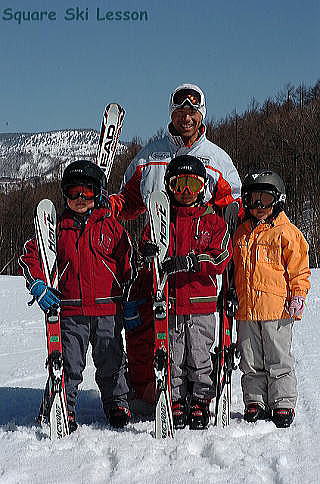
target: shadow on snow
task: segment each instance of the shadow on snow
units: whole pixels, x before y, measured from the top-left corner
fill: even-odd
[[[36,420],[43,395],[43,391],[38,389],[15,387],[2,387],[0,390],[0,426],[16,425],[31,426],[35,425]],[[105,422],[105,418],[101,404],[99,393],[95,390],[83,391],[79,392],[77,407],[77,421],[81,424],[90,424],[96,422],[100,423]]]

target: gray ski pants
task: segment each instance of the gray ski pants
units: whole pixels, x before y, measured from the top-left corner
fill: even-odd
[[[126,360],[121,333],[122,327],[122,319],[116,316],[89,317],[85,316],[71,316],[61,318],[61,326],[66,389],[68,410],[74,411],[79,384],[83,381],[83,372],[85,368],[87,351],[90,342],[92,346],[92,355],[96,370],[95,379],[100,391],[103,405],[105,412],[114,404],[118,404],[127,407],[127,394],[129,390],[126,379]]]
[[[293,322],[290,318],[266,321],[237,321],[238,347],[240,354],[240,368],[243,373],[242,380],[243,401],[246,406],[250,403],[256,402],[261,403],[266,409],[285,408],[295,408],[297,397],[296,378],[294,370],[294,361],[291,350]]]
[[[193,387],[192,392],[192,396],[200,398],[212,398],[214,395],[213,383],[210,377],[212,370],[212,366],[210,350],[214,342],[215,336],[215,329],[216,323],[214,314],[196,314],[192,315],[171,315],[169,318],[169,333],[171,360],[171,378],[172,400],[184,399],[187,395],[191,383]]]

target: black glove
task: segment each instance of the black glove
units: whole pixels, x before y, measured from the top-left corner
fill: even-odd
[[[199,272],[200,268],[200,265],[197,258],[195,254],[191,253],[186,256],[173,256],[168,258],[163,261],[162,266],[162,274],[172,274],[180,272]]]
[[[152,258],[159,254],[159,247],[154,243],[150,241],[147,241],[143,246],[141,250],[141,255],[142,257],[147,263],[151,262]]]
[[[238,309],[239,305],[237,295],[235,289],[231,287],[228,292],[226,296],[226,313],[228,317],[234,317]]]

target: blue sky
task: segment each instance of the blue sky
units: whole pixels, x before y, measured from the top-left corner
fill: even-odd
[[[268,0],[158,0],[37,0],[11,1],[0,0],[0,132],[32,132],[71,128],[99,128],[104,105],[110,102],[119,102],[128,111],[121,139],[128,140],[135,135],[145,140],[168,122],[168,100],[171,90],[184,81],[199,84],[207,94],[208,118],[220,119],[235,110],[242,113],[253,97],[260,102],[275,95],[289,83],[311,85],[319,78],[320,2],[315,0]],[[147,12],[147,20],[100,20],[109,12]],[[53,11],[56,20],[24,21],[18,22],[19,12],[46,11]],[[78,7],[85,20],[66,20]],[[95,15],[99,7],[99,21]]]

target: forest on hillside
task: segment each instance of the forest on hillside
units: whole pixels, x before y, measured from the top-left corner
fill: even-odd
[[[287,213],[293,222],[302,230],[310,245],[310,259],[312,267],[319,267],[320,227],[320,79],[314,86],[308,87],[301,85],[297,87],[289,85],[274,98],[265,100],[264,104],[259,104],[253,99],[245,112],[240,114],[233,112],[224,119],[217,121],[211,120],[207,123],[207,135],[209,139],[224,149],[231,157],[242,179],[249,171],[264,168],[274,170],[283,177],[287,188]],[[59,187],[61,174],[57,172],[56,177],[49,182],[45,179],[34,181],[26,179],[20,181],[17,188],[0,193],[0,274],[18,274],[17,256],[22,252],[24,242],[34,234],[33,213],[35,205],[43,198],[51,198],[56,204],[58,211],[62,209],[63,202]],[[141,146],[139,139],[133,139],[129,145],[127,151],[116,158],[109,186],[109,193],[116,193],[119,189],[124,171]],[[127,228],[136,241],[145,219],[141,216],[138,221],[126,223]],[[156,136],[161,136],[161,131]]]

